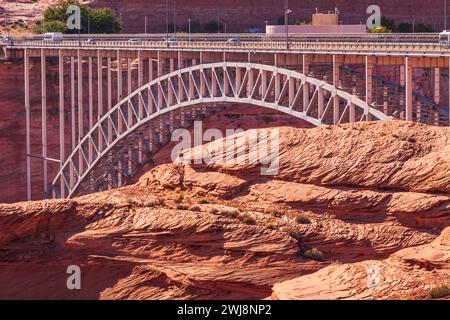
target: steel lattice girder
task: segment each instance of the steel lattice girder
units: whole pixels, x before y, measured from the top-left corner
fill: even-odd
[[[160,77],[141,87],[119,102],[95,124],[79,143],[65,162],[53,182],[53,197],[64,196],[73,197],[84,181],[91,178],[90,173],[103,157],[111,157],[111,151],[116,150],[128,136],[149,122],[182,108],[200,104],[240,103],[254,105],[279,111],[307,121],[316,126],[331,123],[341,123],[368,120],[385,120],[392,119],[360,99],[323,81],[306,76],[298,72],[262,64],[222,62],[210,64],[198,65],[176,71]],[[114,158],[120,157],[118,171],[128,179],[131,171],[123,166],[123,157],[133,151],[131,148],[128,152],[116,153]],[[309,92],[313,94],[305,100],[302,96]],[[310,90],[303,90],[304,84],[308,84]],[[120,181],[113,186],[120,186],[124,183]],[[332,118],[337,111],[339,118]],[[308,105],[303,105],[303,101],[308,101]],[[113,162],[108,169],[114,168]],[[113,173],[112,180],[117,180]],[[332,103],[337,99],[339,103]],[[89,154],[88,150],[95,151]]]

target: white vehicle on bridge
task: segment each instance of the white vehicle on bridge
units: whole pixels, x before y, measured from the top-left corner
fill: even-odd
[[[132,38],[128,40],[128,43],[133,44],[137,44],[142,42],[142,40],[140,39],[134,38]]]
[[[227,43],[230,44],[241,44],[241,43],[240,39],[236,38],[231,38],[227,40]]]
[[[45,41],[52,42],[58,42],[63,41],[63,34],[59,32],[55,32],[51,33],[45,33],[44,36],[43,40]]]
[[[166,39],[164,42],[164,44],[168,46],[169,45],[174,44],[174,45],[178,43],[178,40],[177,39],[169,38],[170,39]]]
[[[450,30],[445,30],[439,34],[439,41],[440,45],[449,45],[450,43]]]

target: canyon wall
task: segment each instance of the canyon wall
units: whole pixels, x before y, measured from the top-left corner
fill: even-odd
[[[177,30],[187,31],[187,19],[197,20],[202,24],[217,20],[220,15],[220,21],[227,24],[227,32],[241,32],[249,28],[265,28],[265,21],[274,24],[284,13],[284,2],[280,0],[226,0],[220,1],[198,0],[169,0],[169,24],[176,20]],[[414,22],[419,23],[424,22],[433,26],[436,31],[444,28],[444,1],[418,0],[407,1],[403,0],[383,0],[373,1],[365,0],[359,1],[337,0],[290,0],[289,7],[292,11],[290,18],[292,22],[299,20],[311,21],[311,16],[317,8],[319,12],[326,12],[336,7],[341,11],[340,20],[346,24],[365,24],[368,17],[366,10],[369,5],[376,4],[380,6],[382,15],[400,22]],[[145,15],[149,17],[148,32],[161,33],[166,32],[166,0],[136,0],[130,1],[108,0],[94,0],[91,5],[112,7],[122,18],[125,24],[125,32],[138,33],[144,32]]]

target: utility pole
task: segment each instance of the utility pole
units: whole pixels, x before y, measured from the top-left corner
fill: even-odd
[[[168,10],[169,5],[168,0],[166,0],[166,40],[170,39],[169,38],[169,19],[168,12],[169,8]]]
[[[285,8],[284,12],[285,16],[285,25],[286,43],[286,48],[289,49],[289,25],[288,21],[289,17],[289,1],[287,0],[285,0]]]
[[[444,0],[444,30],[447,30],[447,0]]]
[[[145,33],[147,36],[147,28],[148,16],[145,16],[145,25],[144,30],[145,28]]]
[[[218,16],[218,34],[220,34],[220,15],[219,12],[217,18]]]
[[[189,38],[189,42],[191,42],[191,19],[188,19],[188,28]]]
[[[176,0],[174,0],[173,3],[173,32],[175,35],[176,31]]]

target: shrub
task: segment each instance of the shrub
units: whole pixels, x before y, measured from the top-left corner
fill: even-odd
[[[196,212],[200,212],[201,210],[201,209],[198,205],[194,205],[190,207],[190,210]]]
[[[225,210],[220,211],[220,214],[227,217],[233,218],[237,218],[239,215],[238,211],[233,209],[228,209],[230,210],[225,209]]]
[[[176,208],[179,210],[188,210],[189,208],[189,206],[185,204],[177,204]]]
[[[209,203],[208,199],[204,198],[200,200],[199,203],[200,204],[208,204]]]
[[[239,220],[244,223],[248,225],[254,225],[256,224],[256,220],[250,215],[247,213],[240,216],[239,215]]]
[[[177,195],[177,196],[174,201],[176,202],[174,203],[178,203],[178,204],[183,202],[184,198],[185,197],[181,194]]]
[[[267,222],[265,225],[266,228],[273,230],[277,228],[277,223],[270,221],[271,222]]]
[[[283,216],[284,213],[282,211],[276,210],[271,210],[270,213],[273,217],[279,218]]]
[[[311,222],[309,218],[303,215],[300,215],[295,218],[295,219],[298,224],[310,224]]]
[[[165,203],[165,199],[162,197],[158,197],[156,200],[159,205],[163,206]]]
[[[322,261],[324,257],[324,255],[320,250],[316,248],[311,248],[313,249],[308,249],[304,251],[301,255],[306,259],[309,259],[318,261]]]
[[[444,285],[442,285],[442,286],[434,288],[430,291],[429,296],[432,299],[439,299],[444,298],[450,296],[450,289],[448,286]]]
[[[210,211],[211,214],[218,214],[219,212],[220,211],[216,208],[211,208]]]

